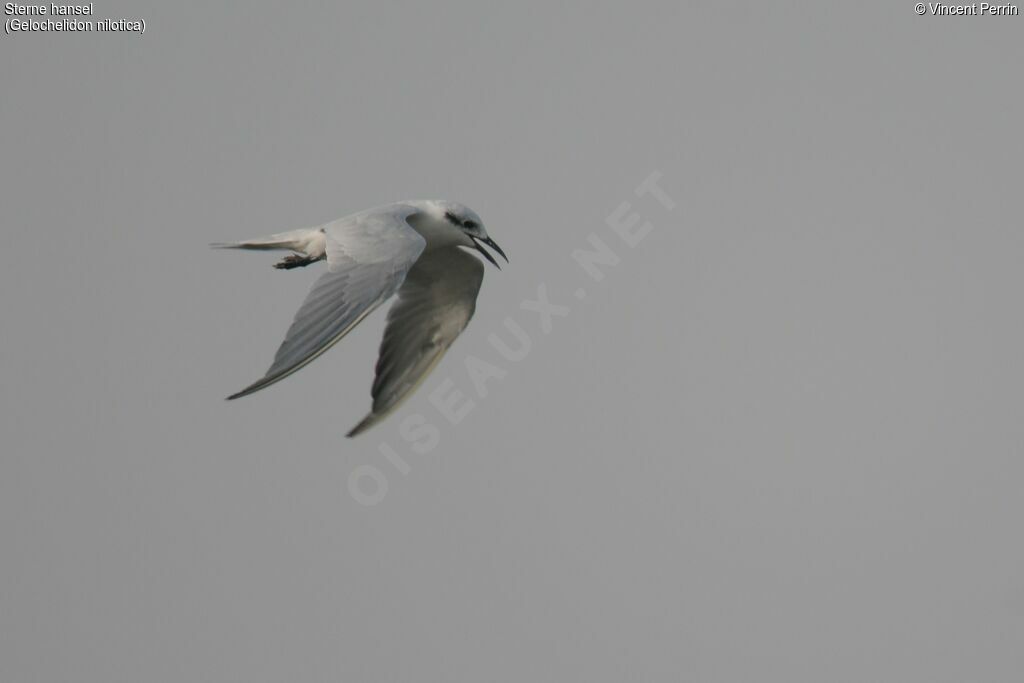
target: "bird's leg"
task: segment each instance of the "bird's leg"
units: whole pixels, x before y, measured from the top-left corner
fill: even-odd
[[[274,265],[275,268],[280,269],[291,269],[299,267],[305,267],[318,260],[305,255],[294,254],[286,257]]]

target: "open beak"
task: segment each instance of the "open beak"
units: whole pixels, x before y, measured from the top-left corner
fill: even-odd
[[[500,247],[490,238],[482,238],[472,237],[476,249],[489,261],[496,267],[500,269],[500,266],[490,253],[481,246],[481,243],[487,245],[493,249],[508,263],[508,258]]]

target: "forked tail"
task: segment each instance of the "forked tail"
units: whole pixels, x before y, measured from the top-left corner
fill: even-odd
[[[322,230],[316,228],[295,230],[243,241],[226,243],[210,243],[211,248],[226,249],[269,250],[286,250],[295,252],[296,256],[290,256],[275,264],[276,269],[289,269],[308,265],[325,258],[326,254],[326,237]]]

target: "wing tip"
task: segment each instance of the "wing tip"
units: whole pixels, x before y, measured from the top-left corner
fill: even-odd
[[[253,393],[267,386],[274,382],[268,382],[267,378],[263,378],[243,389],[226,397],[225,400],[230,401],[238,399]]]
[[[346,438],[352,438],[364,432],[378,422],[381,417],[381,415],[371,412],[365,417],[346,434]]]

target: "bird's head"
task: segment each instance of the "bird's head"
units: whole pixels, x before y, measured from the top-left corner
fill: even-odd
[[[472,209],[456,203],[448,203],[443,216],[448,223],[460,230],[471,240],[473,245],[487,260],[500,269],[499,265],[490,253],[483,248],[482,244],[486,244],[498,253],[508,262],[507,257],[503,251],[488,235],[481,219]]]
[[[486,245],[496,251],[508,263],[508,259],[504,252],[488,235],[482,220],[475,211],[459,203],[447,201],[430,201],[426,207],[432,218],[447,232],[456,231],[455,238],[456,243],[466,246],[471,246],[481,253],[487,260],[500,269],[496,259],[481,245]]]

